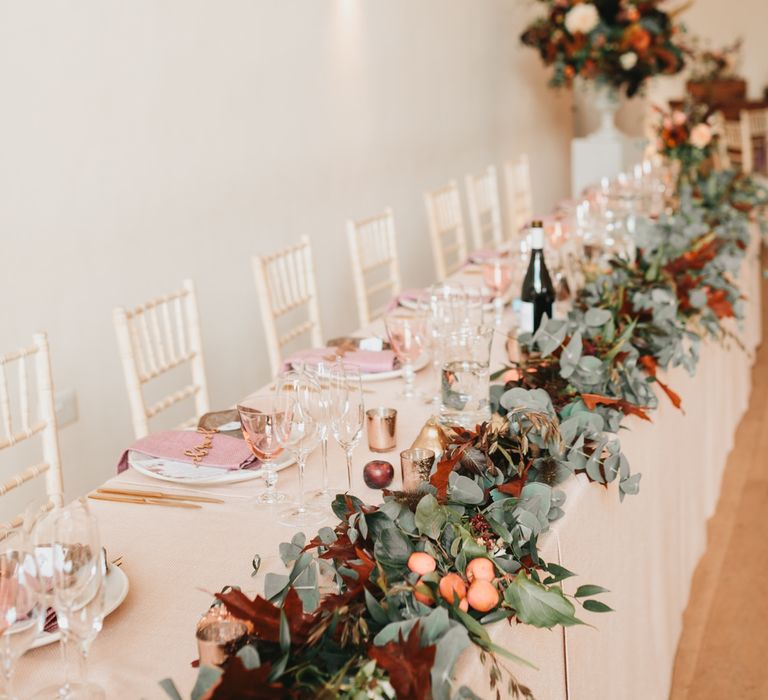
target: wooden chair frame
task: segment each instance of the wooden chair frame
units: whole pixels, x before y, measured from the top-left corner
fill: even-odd
[[[467,248],[466,235],[459,191],[456,181],[452,179],[446,186],[425,193],[424,197],[428,218],[434,263],[438,280],[442,281],[459,270],[467,260]],[[455,254],[455,263],[448,263],[448,257]],[[452,235],[455,240],[447,243],[446,238]]]
[[[389,300],[401,293],[401,280],[393,211],[388,207],[384,212],[378,215],[358,220],[348,220],[347,225],[347,233],[357,300],[358,318],[361,327],[367,326],[371,321],[384,313]],[[386,269],[387,278],[374,283],[368,282],[369,274]],[[388,295],[383,304],[373,307],[372,298],[386,291]]]
[[[473,239],[473,245],[478,250],[491,247],[497,249],[502,246],[504,237],[502,225],[497,173],[495,166],[490,165],[479,175],[469,174],[465,177],[468,204],[469,218]]]
[[[193,427],[199,418],[210,410],[207,380],[203,356],[199,316],[194,283],[187,278],[180,289],[142,304],[130,310],[120,307],[114,309],[113,318],[131,410],[135,437],[140,438],[149,433],[149,420],[187,398],[193,398],[196,414],[180,427]],[[144,395],[144,386],[166,373],[184,364],[190,364],[191,382],[178,390],[147,407]]]
[[[15,446],[37,435],[41,435],[43,461],[27,468],[0,484],[0,496],[41,475],[45,475],[46,493],[50,503],[60,503],[63,492],[63,483],[50,356],[48,340],[45,333],[34,334],[32,345],[0,356],[0,451]],[[15,427],[12,412],[7,369],[13,365],[17,366],[20,430]],[[27,363],[30,358],[34,359],[35,369],[38,418],[33,420],[31,408],[31,396]],[[1,525],[0,529],[16,528],[23,523],[20,515]]]
[[[528,155],[524,154],[515,159],[507,161],[504,165],[505,185],[509,225],[510,229],[509,234],[510,239],[516,239],[529,224],[533,217],[532,187],[530,173],[530,164]]]
[[[268,256],[253,256],[253,267],[255,280],[272,373],[275,377],[281,370],[284,357],[283,349],[288,343],[307,333],[313,347],[319,347],[323,344],[312,251],[309,237],[302,236],[299,243]],[[280,335],[277,325],[278,319],[301,307],[306,307],[308,318]]]

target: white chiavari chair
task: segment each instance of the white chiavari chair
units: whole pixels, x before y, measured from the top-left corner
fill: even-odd
[[[714,153],[715,161],[715,168],[722,170],[731,168],[731,160],[728,147],[727,124],[724,114],[719,111],[713,114],[711,118],[711,124],[714,132],[717,137],[716,146]]]
[[[36,435],[41,435],[42,461],[19,472],[0,484],[0,497],[42,474],[45,478],[45,490],[50,504],[59,503],[63,492],[63,482],[59,448],[54,395],[48,340],[45,333],[34,334],[32,345],[0,356],[0,451],[16,446]],[[0,530],[15,528],[21,526],[23,517],[20,515],[0,526]],[[30,366],[33,362],[33,385],[30,381]],[[12,402],[12,394],[17,394],[18,402]]]
[[[742,146],[742,170],[749,175],[754,172],[764,175],[768,174],[768,152],[768,109],[758,109],[742,110],[740,115]]]
[[[383,314],[390,299],[397,296],[401,290],[401,281],[393,211],[388,207],[382,214],[364,219],[347,221],[347,230],[357,301],[358,314],[360,326],[366,326],[374,319]]]
[[[427,212],[434,260],[438,280],[443,281],[450,275],[459,270],[466,261],[467,257],[467,249],[466,236],[459,191],[456,181],[452,180],[444,187],[424,193]]]
[[[479,175],[469,174],[465,178],[467,192],[469,219],[473,237],[473,244],[476,249],[493,248],[499,248],[503,243],[503,236],[497,174],[496,168],[492,165]]]
[[[184,280],[182,288],[131,309],[120,307],[114,309],[113,318],[127,389],[136,439],[149,434],[149,420],[186,399],[193,399],[195,414],[179,427],[193,427],[201,416],[209,411],[209,399],[205,367],[203,358],[199,316],[194,285],[191,280]],[[145,394],[145,386],[186,363],[190,368],[191,382],[148,406]]]
[[[732,166],[741,169],[743,161],[743,147],[741,122],[738,120],[728,120],[723,122],[723,142],[722,147],[727,156],[729,162]]]
[[[505,162],[504,169],[508,216],[510,229],[509,233],[510,239],[516,239],[532,220],[533,216],[532,190],[529,159],[527,155],[523,154],[516,159]]]
[[[301,236],[300,243],[268,256],[253,256],[254,273],[272,374],[277,375],[281,370],[287,346],[306,335],[314,348],[322,346],[322,335],[311,246],[308,236]],[[295,313],[305,311],[306,319],[296,322]],[[297,323],[281,331],[279,324]]]

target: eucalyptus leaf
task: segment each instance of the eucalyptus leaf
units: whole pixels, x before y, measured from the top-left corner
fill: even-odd
[[[520,572],[510,583],[505,592],[505,600],[515,611],[516,616],[521,622],[542,628],[551,628],[557,625],[570,626],[583,623],[575,617],[575,609],[572,603],[565,597],[560,589],[556,587],[549,588],[530,579],[525,572]]]

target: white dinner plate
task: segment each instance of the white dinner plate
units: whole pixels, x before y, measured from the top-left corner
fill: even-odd
[[[150,457],[135,451],[129,451],[128,464],[143,475],[163,481],[182,484],[204,485],[234,483],[258,478],[262,476],[262,468],[249,469],[225,470],[218,468],[198,466],[185,462]],[[294,461],[288,454],[277,460],[275,468],[278,471],[292,465]]]
[[[398,300],[398,304],[404,308],[411,310],[419,310],[418,301],[411,299],[405,298]],[[483,311],[494,311],[494,303],[491,301],[483,304]],[[505,305],[509,304],[512,300],[512,294],[510,291],[506,296],[504,300]]]
[[[127,596],[129,589],[129,583],[128,578],[124,571],[119,567],[111,565],[105,579],[104,618],[120,606]],[[32,644],[30,648],[34,649],[57,642],[60,638],[60,629],[53,632],[42,632]]]
[[[363,383],[367,383],[399,378],[402,377],[403,372],[401,367],[393,370],[375,373],[361,373],[360,377]],[[414,365],[414,371],[417,372],[425,368],[429,363],[429,358],[424,354]]]

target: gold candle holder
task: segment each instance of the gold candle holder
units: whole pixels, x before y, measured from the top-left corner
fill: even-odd
[[[224,606],[214,606],[198,621],[196,633],[199,656],[199,662],[201,666],[221,666],[237,649],[239,643],[246,635],[248,631],[247,625],[227,612]]]
[[[400,452],[401,463],[402,483],[403,491],[410,492],[418,491],[420,485],[429,479],[430,473],[435,460],[435,453],[432,449],[418,448],[411,448]]]
[[[373,452],[379,453],[388,452],[396,448],[396,427],[397,411],[391,408],[379,407],[366,411],[367,432],[369,449]]]

